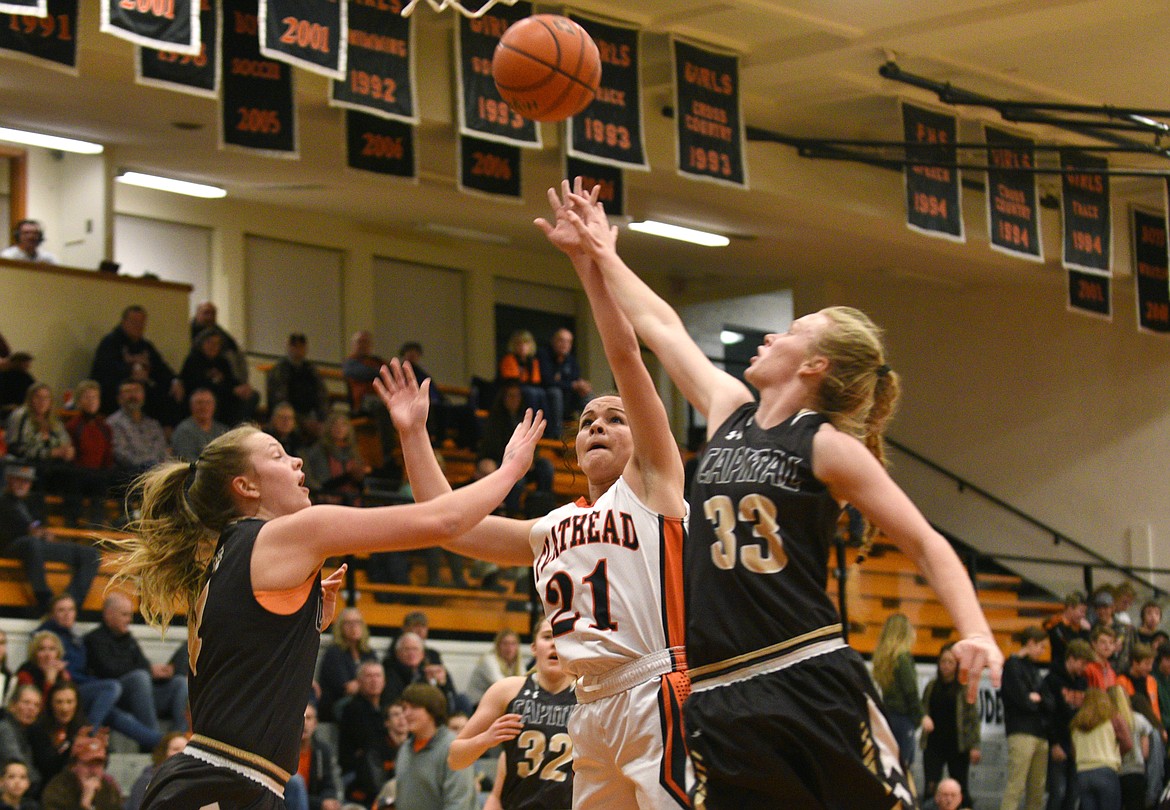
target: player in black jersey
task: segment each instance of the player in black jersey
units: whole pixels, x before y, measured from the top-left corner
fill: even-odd
[[[560,668],[550,622],[546,618],[537,628],[532,648],[536,660],[535,671],[527,676],[506,677],[489,687],[475,712],[450,748],[447,765],[454,770],[468,767],[493,746],[503,745],[496,782],[486,810],[494,806],[503,810],[569,810],[572,805],[572,762],[573,746],[567,730],[568,716],[577,702],[573,688],[574,678]]]
[[[142,501],[142,518],[131,526],[134,536],[117,544],[122,553],[114,581],[136,587],[145,619],[164,629],[179,606],[186,602],[190,661],[190,700],[193,736],[183,753],[166,761],[152,781],[142,807],[170,810],[194,810],[218,803],[219,810],[283,808],[283,789],[297,765],[304,704],[309,693],[322,632],[333,619],[344,566],[322,581],[320,571],[326,558],[357,553],[420,548],[447,540],[468,530],[493,510],[527,469],[544,424],[539,414],[528,413],[514,434],[499,472],[428,503],[366,509],[310,504],[300,458],[288,456],[276,440],[252,426],[240,426],[208,444],[195,463],[162,463],[135,482]]]
[[[768,334],[744,375],[759,392],[758,403],[746,385],[715,366],[689,336],[678,315],[622,262],[616,251],[616,228],[611,228],[600,205],[579,194],[573,196],[573,221],[616,300],[691,404],[706,417],[709,445],[699,461],[691,495],[691,518],[684,556],[687,656],[694,687],[684,715],[702,795],[709,810],[771,808],[905,808],[917,805],[861,658],[841,638],[840,618],[825,591],[828,552],[842,504],[851,503],[910,557],[938,593],[963,638],[953,647],[972,701],[984,668],[998,686],[1003,661],[961,561],[884,470],[881,436],[898,394],[898,379],[886,361],[878,330],[863,312],[838,306],[796,319],[785,334]]]

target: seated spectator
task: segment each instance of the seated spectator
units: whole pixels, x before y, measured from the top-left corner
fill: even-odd
[[[19,350],[8,357],[4,369],[0,370],[0,414],[6,414],[24,403],[28,389],[35,383],[35,379],[30,372],[31,363],[34,358],[31,354]]]
[[[935,810],[962,810],[964,806],[962,788],[958,781],[949,777],[940,781],[933,797]]]
[[[77,810],[82,807],[91,810],[122,810],[122,797],[120,789],[113,777],[106,772],[108,743],[108,733],[103,731],[91,736],[86,729],[74,742],[70,767],[60,773],[46,784],[41,799],[43,810]]]
[[[458,711],[470,714],[472,708],[466,696],[457,691],[438,651],[425,645],[429,632],[429,622],[424,611],[412,611],[404,617],[402,634],[391,649],[396,654],[393,660],[389,651],[385,660],[387,677],[387,700],[392,699],[409,683],[425,681],[440,688],[449,703],[448,714]],[[416,641],[421,649],[421,661],[415,666],[410,665],[417,657]],[[409,637],[401,655],[397,654],[399,643],[405,637]],[[396,666],[391,667],[392,660]]]
[[[308,435],[315,438],[321,433],[321,425],[329,412],[329,401],[324,381],[313,363],[307,359],[307,339],[303,333],[292,333],[288,339],[286,356],[275,363],[266,376],[268,407],[274,411],[276,403],[287,403],[294,411],[300,427]]]
[[[71,569],[72,573],[66,592],[78,603],[83,603],[100,566],[100,556],[96,548],[84,543],[58,542],[45,527],[43,514],[36,512],[29,499],[35,472],[32,467],[21,465],[9,465],[6,470],[4,493],[0,497],[0,551],[4,556],[21,560],[25,576],[33,591],[35,615],[42,615],[48,611],[52,595],[46,579],[45,562],[50,561],[66,563]]]
[[[341,810],[342,788],[341,776],[337,758],[331,746],[316,734],[318,724],[316,708],[311,703],[306,706],[304,723],[301,740],[301,751],[297,773],[303,780],[308,797],[308,810]]]
[[[6,632],[0,628],[0,710],[6,704],[17,683],[15,675],[10,670],[7,657],[8,643],[8,637]]]
[[[134,379],[142,384],[144,397],[143,411],[167,427],[177,423],[185,396],[182,383],[152,343],[144,337],[147,321],[147,312],[141,305],[132,305],[124,309],[119,324],[99,342],[89,376],[100,384],[102,392],[102,412],[110,414],[119,406],[120,385],[126,380]]]
[[[506,381],[500,385],[484,426],[478,454],[480,460],[488,459],[498,467],[502,460],[504,451],[516,427],[524,417],[525,409],[519,383],[512,381]],[[518,517],[522,515],[522,500],[528,483],[535,483],[537,491],[551,495],[555,469],[548,459],[535,455],[533,464],[526,476],[514,487],[505,500],[505,508],[509,516]]]
[[[39,772],[36,768],[30,737],[30,730],[39,718],[43,703],[40,690],[33,685],[18,685],[6,705],[6,710],[0,718],[0,761],[19,761],[26,765],[31,785],[29,790],[30,796],[38,796],[43,783]]]
[[[1156,650],[1156,646],[1154,642],[1155,635],[1165,631],[1161,631],[1162,611],[1161,607],[1156,601],[1147,601],[1142,605],[1140,614],[1141,622],[1136,629],[1137,640]]]
[[[425,561],[428,587],[447,587],[441,575],[442,560],[446,560],[451,576],[450,587],[461,588],[472,587],[465,577],[465,557],[437,546],[419,550]],[[410,552],[382,552],[371,555],[367,569],[372,581],[383,581],[409,585]],[[408,478],[405,478],[397,494],[406,501],[414,501],[413,491]],[[434,455],[440,468],[445,474],[446,462],[441,452],[435,448]],[[393,594],[375,594],[390,602],[393,598]]]
[[[318,681],[321,692],[319,703],[321,719],[334,720],[334,709],[339,700],[356,694],[359,686],[357,675],[359,666],[368,661],[377,661],[377,655],[372,649],[369,642],[369,629],[360,611],[355,608],[346,608],[334,623],[333,631],[334,639],[324,652],[318,672]]]
[[[405,714],[405,705],[400,700],[386,706],[384,714],[387,733],[384,746],[389,756],[383,763],[383,786],[374,801],[373,808],[379,810],[395,806],[397,755],[403,743],[408,739],[409,735]]]
[[[474,704],[478,704],[487,688],[506,677],[518,676],[524,671],[520,657],[520,638],[513,630],[501,630],[494,638],[492,648],[481,657],[471,675],[466,692],[469,701]]]
[[[334,503],[359,504],[364,479],[371,471],[358,453],[351,420],[345,413],[333,412],[327,418],[321,438],[304,455],[305,484],[320,501]]]
[[[22,761],[10,760],[3,763],[3,767],[0,771],[0,810],[40,810],[40,806],[33,798],[25,798],[31,784],[28,767]]]
[[[386,676],[381,666],[376,661],[362,663],[358,670],[358,690],[342,709],[339,722],[338,755],[341,770],[349,781],[345,794],[347,800],[362,803],[369,803],[381,787],[380,780],[382,755],[380,747],[384,734],[382,708],[386,699]]]
[[[175,667],[168,663],[150,664],[130,629],[134,613],[132,601],[120,592],[109,592],[105,600],[99,625],[84,636],[89,670],[96,677],[113,679],[121,684],[122,691],[118,706],[131,714],[144,726],[158,732],[158,717],[169,717],[177,730],[187,731],[186,714],[188,698],[187,676],[175,674]],[[157,745],[157,738],[149,747]]]
[[[309,447],[306,436],[297,425],[297,419],[293,406],[286,402],[281,401],[272,408],[268,425],[264,428],[265,432],[278,440],[286,453],[291,456],[298,457],[303,457]]]
[[[399,358],[404,362],[409,362],[417,380],[420,385],[427,379],[432,379],[429,391],[430,405],[427,422],[428,432],[435,446],[441,447],[449,432],[454,430],[456,446],[471,450],[476,447],[478,440],[478,425],[473,408],[468,404],[454,404],[439,388],[438,384],[421,364],[423,349],[421,344],[414,341],[403,343],[399,351]]]
[[[542,347],[538,354],[542,382],[545,388],[548,404],[547,422],[552,428],[550,438],[557,438],[563,431],[563,423],[567,417],[575,421],[584,405],[592,396],[592,387],[588,380],[582,378],[579,364],[573,350],[574,335],[568,328],[561,328],[554,332],[548,346]]]
[[[140,810],[148,787],[155,774],[163,762],[183,750],[187,741],[186,735],[181,732],[171,732],[164,735],[162,739],[152,752],[150,764],[146,766],[134,783],[125,804],[123,810]]]
[[[548,416],[548,402],[542,381],[540,364],[536,356],[536,343],[532,333],[526,330],[519,330],[512,333],[507,344],[507,351],[498,363],[497,385],[510,381],[518,383],[521,387],[524,406],[543,411]]]
[[[405,687],[413,683],[421,683],[426,681],[426,674],[424,669],[425,657],[423,640],[414,632],[403,632],[393,643],[383,662],[385,673],[385,700],[392,701],[397,699]]]
[[[38,221],[30,219],[19,220],[13,233],[13,244],[0,251],[0,258],[14,260],[52,264],[56,264],[57,260],[53,255],[39,249],[44,240],[44,230]]]
[[[49,706],[51,692],[59,683],[72,682],[64,658],[64,647],[59,637],[46,629],[32,634],[29,641],[28,658],[17,670],[16,679],[19,684],[35,686],[41,694],[42,706]]]
[[[350,346],[351,350],[342,365],[342,372],[348,389],[352,413],[371,417],[377,426],[383,453],[383,464],[391,461],[397,442],[397,436],[388,412],[374,391],[373,384],[385,362],[381,357],[373,353],[373,339],[370,331],[362,330],[353,335]],[[323,429],[328,430],[328,425]]]
[[[1113,628],[1107,624],[1102,623],[1095,626],[1090,637],[1090,642],[1096,658],[1086,666],[1085,675],[1089,687],[1105,690],[1116,684],[1116,674],[1111,662],[1116,646],[1116,634]]]
[[[145,391],[142,382],[135,380],[126,380],[119,386],[117,395],[119,407],[107,420],[112,432],[114,456],[119,478],[124,481],[129,481],[169,457],[169,446],[161,423],[143,411]]]
[[[80,707],[80,699],[75,685],[68,681],[60,681],[51,689],[45,711],[29,732],[35,765],[46,783],[68,766],[74,741],[85,724]]]
[[[473,809],[477,806],[475,795],[475,778],[472,768],[452,772],[447,763],[449,748],[456,735],[444,725],[448,714],[447,703],[440,691],[429,684],[414,684],[405,689],[402,696],[410,738],[400,746],[396,767],[396,786],[397,807],[421,810]]]
[[[939,654],[935,678],[925,686],[922,702],[926,714],[922,722],[923,769],[926,795],[931,795],[941,782],[944,765],[949,776],[959,782],[964,798],[963,805],[971,805],[967,784],[970,766],[978,764],[981,758],[981,725],[978,704],[966,701],[965,689],[958,679],[958,662],[950,643],[943,646]]]
[[[197,461],[204,447],[214,439],[227,432],[228,427],[215,419],[216,409],[216,395],[208,388],[195,388],[190,398],[190,415],[177,425],[171,437],[171,451],[174,456],[188,462]]]
[[[238,378],[228,358],[223,355],[223,336],[213,328],[208,328],[197,334],[179,375],[186,391],[193,392],[200,388],[209,390],[214,396],[216,403],[215,418],[229,427],[253,418],[258,402],[258,396],[247,382]]]
[[[231,334],[218,323],[217,318],[218,311],[216,305],[210,301],[204,301],[198,305],[189,327],[189,336],[193,344],[200,334],[209,329],[220,335],[221,341],[221,354],[230,364],[236,378],[242,381],[248,381],[248,371],[247,360],[238,343]]]
[[[106,522],[105,495],[114,479],[115,462],[113,448],[113,434],[104,415],[100,414],[100,388],[94,380],[82,380],[73,393],[79,412],[65,425],[77,452],[73,464],[82,480],[82,490],[90,494],[89,523],[94,526],[101,526]]]

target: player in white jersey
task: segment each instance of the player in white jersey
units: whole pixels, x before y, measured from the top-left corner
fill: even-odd
[[[681,729],[681,706],[689,691],[683,650],[681,560],[684,530],[683,467],[664,408],[643,361],[631,326],[607,292],[594,265],[581,251],[578,233],[566,217],[567,206],[550,190],[556,223],[537,221],[552,243],[569,255],[584,284],[620,395],[594,398],[583,410],[576,439],[577,458],[589,484],[589,497],[531,522],[491,516],[447,548],[504,565],[535,565],[541,599],[552,623],[562,667],[578,678],[578,707],[568,725],[574,744],[574,807],[664,809],[687,807],[691,773]],[[412,491],[422,501],[451,489],[434,459],[425,427],[428,399],[425,381],[420,391],[408,366],[391,365],[377,384],[399,431]]]

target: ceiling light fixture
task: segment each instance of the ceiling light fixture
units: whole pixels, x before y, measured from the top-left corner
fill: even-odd
[[[211,199],[224,198],[227,193],[224,189],[214,186],[185,181],[131,171],[125,171],[116,178],[120,182],[137,186],[202,198]]]
[[[628,226],[630,230],[682,241],[703,246],[714,247],[720,247],[727,246],[730,242],[728,237],[699,230],[673,225],[652,220],[647,220],[640,222],[631,222]]]
[[[4,141],[53,150],[83,154],[101,154],[104,150],[103,145],[74,139],[0,127],[0,141]]]
[[[504,234],[492,233],[472,228],[456,226],[435,222],[429,222],[416,225],[416,230],[432,234],[437,234],[448,237],[494,245],[507,245],[511,243],[511,239]]]
[[[723,345],[734,345],[744,341],[746,336],[743,333],[726,329],[722,329],[720,335],[720,340]]]

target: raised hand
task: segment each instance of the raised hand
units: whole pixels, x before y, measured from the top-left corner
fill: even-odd
[[[345,580],[345,575],[348,566],[344,563],[327,577],[322,580],[322,630],[326,629],[335,618],[339,591]]]
[[[401,433],[405,433],[414,428],[425,427],[429,410],[430,400],[429,393],[430,379],[424,380],[423,385],[419,385],[409,362],[401,363],[394,357],[388,365],[382,365],[379,378],[374,380],[373,387],[389,412],[395,427]]]
[[[606,252],[615,253],[618,234],[618,226],[611,226],[606,216],[603,204],[596,199],[596,194],[585,196],[573,192],[566,195],[565,201],[569,204],[569,208],[563,214],[577,231],[581,247],[590,257],[595,259]]]
[[[501,467],[511,465],[518,479],[528,470],[532,463],[533,454],[537,443],[543,434],[546,422],[541,411],[534,413],[530,408],[525,411],[524,417],[517,426],[504,452]]]
[[[584,191],[582,178],[577,176],[571,188],[568,180],[562,180],[559,195],[556,188],[549,188],[547,194],[553,213],[553,224],[543,218],[535,219],[534,223],[546,236],[553,245],[571,257],[582,253],[582,245],[578,231],[567,216],[571,208],[570,194],[595,203],[600,192],[600,186],[595,186],[588,192]]]
[[[958,663],[958,682],[967,687],[967,700],[972,703],[976,700],[983,670],[988,669],[992,684],[996,688],[1000,687],[1004,660],[1003,654],[993,638],[985,636],[971,636],[955,643],[952,649]]]

